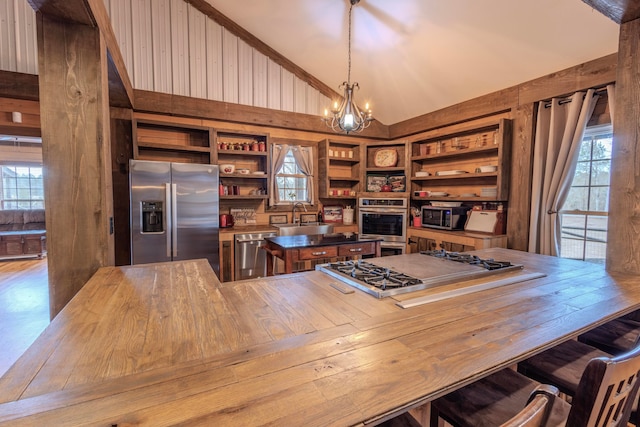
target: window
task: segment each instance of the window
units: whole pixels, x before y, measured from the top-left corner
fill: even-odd
[[[606,244],[612,145],[613,137],[611,125],[587,128],[580,149],[579,157],[573,181],[566,201],[560,213],[562,226],[561,243],[561,257],[575,259],[604,264],[606,256]]]
[[[289,150],[285,157],[283,165],[276,174],[276,184],[279,195],[280,202],[310,202],[307,190],[307,176],[303,174],[295,159],[291,150]]]
[[[300,202],[307,204],[313,204],[314,198],[314,171],[315,167],[314,146],[298,145],[272,144],[272,169],[274,172],[273,178],[270,183],[270,206],[285,205],[289,205],[293,203]]]
[[[0,167],[2,178],[0,185],[0,209],[29,209],[44,208],[44,198],[42,166],[14,166],[4,165]]]

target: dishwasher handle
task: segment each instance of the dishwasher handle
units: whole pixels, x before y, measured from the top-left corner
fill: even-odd
[[[272,237],[276,237],[276,233],[272,234],[258,235],[243,236],[245,235],[236,235],[235,241],[238,243],[259,242],[263,241],[265,239],[263,238]]]

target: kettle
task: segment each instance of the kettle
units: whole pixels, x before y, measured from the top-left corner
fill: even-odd
[[[219,217],[219,224],[220,228],[226,228],[233,227],[234,223],[234,219],[232,215],[230,214],[220,214]]]

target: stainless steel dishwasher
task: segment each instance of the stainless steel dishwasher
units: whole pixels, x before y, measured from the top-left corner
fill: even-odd
[[[266,233],[258,233],[236,234],[235,237],[235,280],[239,280],[266,276],[266,252],[260,247],[266,237],[274,237],[278,234],[274,232],[268,232]]]

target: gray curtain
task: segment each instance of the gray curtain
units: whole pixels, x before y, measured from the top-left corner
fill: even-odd
[[[307,177],[307,192],[309,199],[309,203],[313,203],[314,197],[314,188],[313,184],[314,180],[313,155],[313,151],[312,147],[304,146],[293,146],[291,149],[297,164],[300,169]]]
[[[539,103],[535,139],[532,190],[532,201],[529,237],[529,252],[558,256],[560,252],[561,219],[558,212],[562,207],[568,194],[576,168],[580,146],[586,126],[592,114],[598,98],[591,88],[586,92],[576,92],[568,102],[555,98],[551,100],[551,106],[547,109],[544,102]]]
[[[610,84],[605,88],[607,89],[608,103],[610,114],[612,126],[614,125],[614,120],[615,98],[615,86],[614,84]]]
[[[272,172],[272,176],[270,181],[269,198],[269,202],[271,206],[274,206],[280,202],[280,196],[277,190],[276,180],[276,176],[277,171],[281,168],[283,164],[290,147],[285,144],[272,144],[272,163],[273,167]]]

